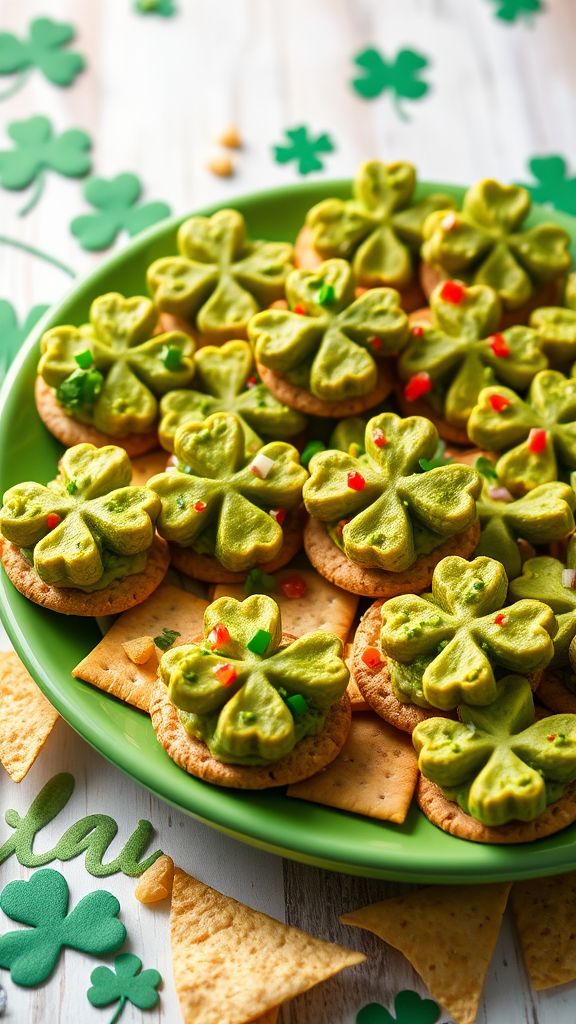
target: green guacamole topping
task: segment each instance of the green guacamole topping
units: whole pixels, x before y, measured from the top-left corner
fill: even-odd
[[[20,548],[28,550],[35,570],[42,581],[58,587],[68,587],[88,591],[99,589],[116,579],[141,571],[146,563],[146,556],[153,540],[155,523],[160,510],[159,498],[146,487],[130,486],[131,464],[124,450],[114,446],[98,448],[90,444],[81,444],[68,449],[61,458],[58,477],[46,486],[32,482],[18,484],[5,492],[0,513],[0,529],[5,539]]]
[[[476,501],[481,489],[481,478],[471,467],[461,464],[444,465],[422,473],[420,459],[431,459],[437,450],[438,434],[432,423],[424,417],[402,418],[392,413],[383,413],[367,421],[364,439],[365,454],[357,458],[337,449],[321,452],[312,458],[309,465],[310,475],[303,492],[305,506],[310,515],[329,524],[344,520],[341,531],[342,548],[349,559],[359,565],[400,573],[414,563],[418,554],[416,539],[419,528],[432,534],[437,543],[466,529],[476,520]]]
[[[264,443],[262,436],[281,439],[297,434],[306,427],[306,417],[278,401],[256,377],[250,345],[246,341],[232,340],[221,346],[203,346],[196,355],[196,380],[202,390],[175,390],[164,396],[160,405],[161,415],[159,437],[162,446],[169,451],[174,451],[174,437],[179,427],[187,423],[201,421],[213,413],[222,411],[234,413],[241,421],[245,438],[246,455],[254,454]]]
[[[340,258],[323,262],[316,270],[293,270],[288,277],[286,289],[290,310],[267,310],[255,316],[249,326],[249,335],[258,362],[325,401],[337,401],[367,394],[376,386],[378,374],[377,360],[399,351],[406,342],[408,334],[408,318],[400,307],[398,291],[387,288],[375,288],[354,299],[354,281],[350,265]]]
[[[245,438],[241,421],[230,413],[215,413],[202,422],[187,423],[176,431],[174,449],[180,465],[186,467],[186,472],[165,472],[153,477],[147,485],[159,496],[161,503],[158,531],[167,540],[184,547],[196,546],[205,533],[209,535],[215,556],[228,570],[243,573],[258,564],[267,562],[279,552],[283,542],[282,526],[271,513],[293,509],[299,505],[307,472],[300,464],[298,450],[286,443],[277,441],[264,445],[248,462],[245,455]]]
[[[168,690],[170,700],[180,709],[182,722],[189,733],[205,742],[213,756],[222,762],[251,765],[267,764],[285,757],[303,737],[321,733],[329,707],[342,696],[348,683],[349,673],[343,660],[343,645],[339,638],[327,632],[313,632],[283,646],[280,613],[277,603],[267,595],[253,595],[241,602],[224,596],[211,604],[204,614],[204,643],[180,646],[166,653],[160,661],[160,676]]]
[[[524,223],[531,209],[531,198],[527,189],[514,185],[506,186],[488,178],[478,182],[466,192],[461,213],[452,216],[449,211],[437,211],[428,217],[423,227],[424,240],[422,255],[427,262],[438,266],[450,276],[463,277],[471,283],[487,285],[495,289],[506,309],[516,309],[528,301],[537,287],[566,273],[570,266],[569,237],[566,231],[551,222],[528,227]]]
[[[565,368],[567,364],[576,359],[576,273],[572,272],[568,277],[564,297],[565,306],[540,307],[531,314],[530,323],[539,333],[542,340],[542,350],[554,367]]]
[[[497,696],[493,703],[484,708],[461,705],[459,709],[460,723],[439,717],[418,724],[413,734],[413,744],[419,756],[419,767],[424,776],[438,785],[449,799],[456,801],[463,810],[485,825],[498,826],[511,821],[531,821],[540,816],[548,805],[562,797],[565,786],[576,778],[576,714],[557,714],[535,722],[534,704],[529,683],[523,676],[511,675],[500,680]]]
[[[353,198],[349,200],[327,199],[314,206],[307,215],[306,223],[312,232],[314,248],[324,257],[343,257],[351,260],[354,273],[359,283],[367,287],[382,285],[402,287],[408,284],[414,276],[414,264],[422,238],[422,230],[425,219],[434,211],[455,206],[454,200],[443,194],[433,194],[415,202],[416,170],[409,162],[398,162],[387,164],[374,160],[363,163],[359,169],[353,185]]]
[[[190,384],[194,373],[194,342],[182,332],[169,332],[153,336],[158,317],[154,304],[146,297],[125,298],[115,292],[96,298],[90,309],[90,324],[79,327],[62,326],[51,329],[42,338],[42,352],[38,372],[49,386],[56,389],[56,397],[72,418],[91,424],[105,434],[115,437],[147,432],[154,426],[157,416],[157,397],[172,389]]]
[[[494,559],[479,556],[470,562],[458,556],[450,556],[441,560],[434,570],[431,595],[420,596],[408,594],[387,600],[382,607],[381,646],[394,659],[405,664],[413,663],[416,658],[431,657],[422,674],[421,687],[424,698],[431,706],[449,711],[463,702],[478,705],[489,705],[496,697],[495,667],[511,671],[531,672],[544,667],[551,661],[554,651],[552,640],[557,628],[554,615],[548,605],[536,600],[522,600],[505,607],[508,580],[502,564]]]
[[[551,663],[552,667],[567,666],[569,662],[569,649],[571,641],[576,634],[576,589],[563,583],[563,575],[572,568],[552,557],[542,556],[529,559],[524,563],[521,575],[510,583],[510,595],[517,599],[537,599],[548,605],[557,616],[558,630],[554,638],[554,657]]]
[[[185,221],[178,230],[178,255],[158,259],[148,269],[147,282],[155,301],[160,309],[183,317],[193,324],[202,335],[216,342],[246,336],[247,323],[256,312],[283,296],[286,275],[291,266],[293,247],[285,242],[251,241],[247,239],[244,217],[237,211],[226,208],[209,217],[193,217]]]
[[[537,372],[547,367],[547,360],[540,350],[540,340],[537,332],[527,327],[515,326],[494,335],[500,319],[500,301],[493,289],[482,285],[475,285],[465,289],[460,301],[456,304],[443,298],[444,285],[440,284],[431,295],[432,326],[422,326],[422,333],[411,337],[398,362],[398,372],[403,380],[409,380],[414,374],[428,373],[432,382],[432,393],[436,399],[435,406],[447,421],[464,428],[481,389],[489,384],[502,382],[516,389],[525,390]]]

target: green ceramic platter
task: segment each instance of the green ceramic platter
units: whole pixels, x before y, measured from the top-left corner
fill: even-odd
[[[440,832],[413,807],[402,828],[286,798],[280,790],[257,794],[219,789],[188,776],[171,761],[158,744],[146,715],[71,677],[71,670],[100,639],[95,621],[65,618],[41,609],[21,596],[0,572],[0,614],[12,642],[39,685],[67,722],[104,756],[165,801],[232,836],[266,850],[318,866],[368,876],[435,883],[484,882],[551,874],[573,868],[576,858],[576,825],[546,840],[522,846],[500,847],[467,843]],[[2,492],[14,483],[29,479],[46,482],[53,476],[61,448],[42,426],[34,406],[33,387],[41,333],[55,324],[85,322],[90,302],[101,293],[113,290],[129,294],[145,293],[145,269],[153,259],[176,251],[175,240],[179,220],[171,220],[157,226],[106,262],[42,320],[24,346],[0,393],[0,485]],[[349,196],[351,183],[322,181],[248,196],[228,203],[245,214],[252,237],[293,240],[309,206],[328,195]],[[539,209],[532,220],[554,219],[570,231],[576,258],[576,220]],[[420,188],[421,193],[442,189],[460,198],[463,189],[430,183]]]

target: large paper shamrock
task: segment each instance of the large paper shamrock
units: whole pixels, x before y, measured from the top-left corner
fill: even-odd
[[[160,403],[161,415],[159,434],[161,445],[169,451],[173,451],[175,434],[179,427],[190,422],[197,422],[216,412],[222,411],[234,413],[241,421],[244,434],[246,455],[254,454],[263,444],[262,434],[279,439],[297,434],[305,428],[306,420],[301,414],[278,401],[255,376],[251,349],[247,341],[229,341],[220,347],[204,345],[196,355],[196,378],[203,390],[175,390],[168,393]]]
[[[18,75],[9,90],[0,95],[0,99],[13,95],[24,83],[34,67],[40,70],[51,83],[61,86],[69,86],[85,66],[85,60],[80,54],[64,49],[75,37],[75,29],[73,25],[65,22],[57,22],[49,18],[42,17],[31,20],[28,30],[28,38],[23,40],[8,32],[0,32],[0,75]]]
[[[49,307],[45,305],[34,306],[29,312],[21,324],[19,325],[15,309],[8,300],[0,299],[0,337],[2,341],[0,349],[0,379],[2,378],[19,349],[24,340],[38,321],[42,317]]]
[[[161,505],[155,494],[145,487],[130,486],[132,472],[130,461],[124,450],[114,446],[96,447],[90,444],[80,444],[66,450],[60,461],[58,478],[47,486],[32,482],[17,484],[5,492],[0,515],[0,528],[5,539],[21,548],[33,550],[34,569],[45,582],[62,587],[94,587],[101,581],[107,582],[107,573],[120,557],[123,577],[143,569],[142,558],[151,546],[154,535],[154,526]]]
[[[487,707],[480,708],[463,705],[459,707],[460,722],[442,718],[431,718],[417,726],[413,734],[413,743],[418,754],[420,770],[468,813],[485,825],[496,826],[512,821],[530,821],[542,814],[548,804],[560,798],[566,785],[576,778],[576,715],[558,714],[535,721],[534,703],[529,683],[523,676],[511,675],[500,680],[497,698]]]
[[[217,752],[219,760],[254,764],[275,761],[286,755],[302,737],[320,731],[327,711],[346,689],[349,674],[342,657],[343,645],[339,638],[323,631],[309,633],[283,647],[280,613],[277,603],[266,595],[254,595],[241,602],[223,596],[207,608],[204,618],[205,641],[200,645],[182,645],[163,655],[160,664],[160,675],[174,704],[182,711],[184,725]]]
[[[496,17],[505,22],[512,23],[523,19],[529,24],[533,24],[533,15],[543,11],[543,7],[542,0],[489,0],[498,7],[495,11]]]
[[[433,457],[437,447],[438,435],[432,423],[423,417],[401,418],[393,413],[383,413],[369,420],[365,432],[365,454],[358,459],[342,451],[324,451],[314,456],[309,464],[310,478],[305,484],[303,494],[307,512],[328,524],[344,519],[341,542],[345,555],[358,564],[400,573],[415,562],[420,550],[431,550],[445,539],[465,530],[476,518],[476,499],[481,489],[481,479],[471,467],[461,464],[449,464],[420,473],[419,459]]]
[[[515,309],[527,302],[540,284],[556,279],[570,268],[569,237],[565,230],[550,222],[526,228],[524,223],[530,211],[531,197],[527,189],[514,185],[506,186],[487,178],[475,184],[466,192],[461,213],[455,215],[439,211],[430,215],[424,226],[423,258],[430,263],[438,265],[450,276],[466,276],[472,283],[488,285],[497,291],[506,309]]]
[[[265,445],[252,460],[246,464],[244,432],[239,418],[227,413],[215,413],[202,422],[189,423],[181,427],[175,437],[174,446],[179,465],[187,471],[168,472],[152,477],[148,484],[160,497],[163,506],[157,529],[167,540],[182,546],[193,546],[205,531],[214,536],[214,556],[230,571],[243,572],[274,557],[282,547],[283,539],[282,523],[286,512],[299,504],[307,471],[300,465],[298,451],[287,443],[276,441]]]
[[[154,336],[158,315],[155,305],[146,297],[138,296],[127,298],[115,292],[94,299],[90,309],[90,324],[79,327],[67,325],[52,328],[42,338],[42,355],[38,370],[47,384],[56,389],[56,397],[73,417],[92,424],[105,434],[119,437],[132,433],[145,433],[154,425],[158,410],[157,396],[190,383],[194,373],[194,342],[188,335],[178,331],[172,331]]]
[[[566,666],[569,662],[569,648],[571,640],[576,634],[576,591],[573,586],[574,570],[555,558],[546,556],[528,559],[522,566],[522,575],[510,582],[510,595],[517,599],[527,598],[540,600],[549,606],[557,616],[558,630],[554,637],[554,656],[551,666]]]
[[[368,394],[374,389],[378,378],[378,368],[374,357],[381,358],[399,350],[408,337],[408,319],[400,307],[398,294],[394,289],[374,288],[354,300],[354,280],[350,266],[344,259],[325,260],[316,270],[293,270],[288,277],[286,289],[290,310],[268,310],[256,315],[250,322],[249,331],[257,362],[309,390],[316,397],[326,401],[335,401]]]
[[[141,203],[142,183],[136,175],[131,173],[122,173],[111,179],[92,178],[84,185],[84,196],[97,212],[93,214],[84,214],[73,219],[70,225],[71,232],[79,240],[81,247],[89,251],[100,251],[110,246],[123,230],[132,237],[170,214],[170,207],[164,202]]]
[[[415,50],[405,49],[399,50],[391,62],[386,61],[379,51],[371,47],[355,54],[354,63],[361,69],[362,75],[352,81],[352,87],[362,98],[371,99],[379,96],[386,91],[390,91],[395,110],[402,120],[407,120],[407,116],[400,101],[405,100],[415,101],[424,97],[430,89],[429,84],[418,76],[429,66],[428,58]]]
[[[9,918],[31,927],[29,929],[6,932],[0,938],[0,967],[10,970],[13,983],[27,987],[37,986],[46,981],[56,966],[62,950],[67,947],[92,955],[109,953],[119,948],[126,939],[126,929],[117,917],[121,907],[118,900],[106,890],[93,891],[87,895],[69,912],[69,889],[65,879],[57,870],[46,868],[37,871],[26,881],[14,881],[7,884],[0,895],[0,907]]]
[[[502,564],[494,559],[479,557],[470,562],[458,556],[450,556],[441,560],[434,570],[431,596],[403,595],[386,601],[382,607],[381,643],[384,650],[397,661],[408,664],[418,657],[434,655],[422,675],[422,693],[430,705],[447,710],[463,702],[485,706],[496,698],[495,667],[520,672],[532,672],[548,665],[554,653],[552,638],[557,628],[554,615],[548,606],[536,600],[523,600],[504,608],[508,587],[508,579]]]
[[[356,1019],[356,1024],[436,1024],[440,1015],[440,1008],[434,1001],[422,998],[418,993],[410,990],[404,990],[397,994],[394,1001],[395,1017],[380,1004],[372,1003],[362,1008],[358,1013]]]
[[[149,287],[160,309],[182,316],[193,322],[202,335],[216,342],[245,336],[248,320],[262,308],[283,296],[286,275],[291,266],[292,246],[282,242],[248,241],[243,215],[233,210],[222,210],[210,217],[192,217],[181,225],[178,232],[178,247],[180,255],[158,259],[150,266],[147,277]]]
[[[109,1024],[116,1024],[128,1002],[142,1010],[150,1009],[157,1005],[159,998],[157,988],[163,979],[157,970],[149,969],[141,972],[142,962],[135,954],[125,953],[115,957],[113,970],[105,966],[96,967],[90,977],[93,986],[87,991],[87,998],[93,1007],[102,1007],[118,1002],[118,1008]]]
[[[326,132],[313,137],[310,129],[305,124],[294,128],[286,129],[284,133],[288,142],[283,145],[277,145],[273,147],[274,158],[277,163],[284,164],[290,162],[295,162],[300,175],[306,175],[312,172],[323,170],[324,166],[321,154],[328,154],[334,151],[335,147],[331,138]]]
[[[15,144],[13,150],[0,150],[0,186],[10,190],[23,190],[35,182],[35,187],[26,206],[19,212],[22,216],[29,212],[37,202],[43,190],[46,170],[51,170],[68,177],[76,178],[85,176],[91,169],[91,139],[87,133],[78,129],[70,129],[54,137],[52,123],[45,116],[35,116],[26,120],[9,123],[7,133]]]
[[[422,327],[412,334],[398,361],[398,373],[407,383],[406,395],[414,378],[427,380],[431,386],[426,395],[428,401],[447,421],[465,429],[468,419],[483,386],[501,381],[517,389],[526,389],[537,372],[546,368],[547,360],[541,351],[539,335],[529,327],[515,326],[503,332],[495,333],[500,317],[500,303],[494,289],[480,285],[466,287],[447,282],[439,285],[431,296],[432,325]]]
[[[314,248],[324,257],[344,257],[352,260],[353,270],[359,284],[369,287],[381,284],[402,287],[413,278],[414,258],[421,246],[423,222],[434,210],[450,208],[455,203],[448,195],[433,193],[415,202],[416,172],[412,164],[405,162],[384,163],[374,160],[361,164],[354,182],[352,200],[326,199],[310,209],[305,222],[312,231]]]
[[[528,161],[528,167],[538,184],[525,186],[529,191],[536,202],[550,205],[556,209],[564,211],[572,215],[576,215],[576,176],[570,177],[568,173],[568,167],[566,159],[560,155],[553,154],[545,157],[534,157]]]
[[[479,447],[503,453],[496,464],[497,474],[505,487],[515,494],[523,494],[538,485],[557,479],[561,467],[576,468],[576,379],[566,377],[558,371],[547,370],[537,373],[524,400],[508,387],[489,387],[481,390],[468,422],[468,435]]]

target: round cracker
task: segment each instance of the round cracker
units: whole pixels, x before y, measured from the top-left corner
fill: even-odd
[[[445,557],[451,555],[470,556],[477,546],[480,535],[480,525],[478,519],[464,531],[446,540],[431,552],[420,556],[412,566],[403,572],[399,573],[357,565],[350,560],[331,539],[323,523],[311,518],[304,529],[304,545],[307,556],[317,571],[331,582],[345,590],[365,596],[387,598],[406,593],[418,594],[429,587],[435,566]]]
[[[123,448],[129,456],[137,456],[152,451],[158,447],[158,437],[156,429],[140,434],[133,434],[122,436],[115,436],[103,434],[92,426],[73,419],[56,399],[55,391],[47,385],[41,376],[37,376],[35,386],[36,407],[40,417],[47,428],[61,443],[70,448],[81,443],[90,443],[97,447],[103,447],[111,444]]]
[[[293,384],[272,370],[256,361],[256,369],[261,381],[280,402],[306,414],[326,418],[340,418],[359,415],[384,401],[393,390],[394,380],[391,369],[385,364],[378,364],[378,379],[375,387],[365,395],[340,401],[329,402],[318,398],[306,389]]]
[[[8,577],[17,590],[36,604],[62,614],[92,617],[119,614],[141,603],[155,591],[165,577],[170,562],[168,544],[156,535],[149,553],[146,567],[143,571],[113,582],[101,590],[88,593],[71,588],[58,588],[42,581],[36,572],[17,547],[6,542],[2,543],[1,560]]]
[[[440,437],[451,444],[469,447],[471,442],[465,429],[450,423],[444,418],[439,416],[434,408],[422,398],[411,402],[405,398],[403,384],[399,381],[395,388],[395,394],[396,400],[403,416],[420,416],[429,419],[437,430]]]
[[[550,710],[556,713],[563,713],[576,714],[576,695],[564,684],[561,670],[548,669],[543,673],[538,690],[538,700]]]
[[[534,310],[542,306],[556,305],[561,302],[566,278],[563,276],[555,280],[545,283],[538,287],[527,302],[514,309],[503,309],[499,327],[501,331],[515,325],[527,325],[531,315]],[[428,299],[435,288],[441,281],[451,278],[439,266],[427,263],[423,261],[420,266],[419,280],[425,295]]]

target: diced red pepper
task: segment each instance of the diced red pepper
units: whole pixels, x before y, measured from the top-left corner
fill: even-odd
[[[411,336],[417,339],[422,337],[424,333],[424,328],[420,325],[416,325],[411,328]]]
[[[377,648],[372,646],[367,646],[364,650],[361,656],[361,660],[370,668],[375,668],[381,664],[382,662],[381,654]]]
[[[306,311],[305,307],[301,304],[297,304],[293,309],[293,312],[299,315],[305,315]]]
[[[286,510],[282,508],[272,509],[269,512],[270,515],[278,525],[282,526],[285,520],[286,514]]]
[[[246,386],[247,389],[251,389],[257,384],[257,380],[256,376],[252,375],[247,379]]]
[[[499,394],[493,394],[489,396],[489,402],[492,408],[495,412],[500,413],[510,406],[511,402],[507,397]]]
[[[295,599],[303,597],[307,592],[307,583],[303,578],[297,575],[287,577],[280,581],[280,589],[287,599]]]
[[[366,479],[357,471],[350,471],[347,476],[348,487],[355,491],[362,491],[366,485]]]
[[[545,429],[531,429],[528,440],[528,448],[531,453],[536,454],[541,454],[545,451],[547,442],[547,433]]]
[[[508,617],[503,612],[499,612],[494,619],[494,623],[499,626],[504,626]]]
[[[378,448],[382,448],[388,445],[389,442],[384,433],[380,428],[375,428],[372,433],[372,438],[374,445]]]
[[[490,346],[494,355],[499,358],[504,358],[510,356],[510,349],[502,333],[495,333],[490,338]]]
[[[215,676],[221,684],[226,687],[231,685],[236,681],[238,673],[234,666],[228,663],[225,663],[218,666],[214,671]]]
[[[380,337],[374,336],[369,339],[369,343],[374,350],[379,351],[382,347],[382,341]]]
[[[230,641],[230,635],[226,626],[222,623],[217,623],[215,627],[210,632],[208,636],[208,643],[213,650],[219,649]]]
[[[406,400],[410,402],[415,401],[424,395],[431,391],[433,385],[431,377],[427,372],[423,371],[415,374],[409,379],[404,388],[404,396]]]
[[[550,742],[553,742],[556,738],[557,734],[550,734],[552,735],[547,736],[547,740]]]
[[[49,529],[52,530],[58,526],[61,522],[61,516],[56,513],[51,513],[46,516],[46,523]]]
[[[466,289],[464,285],[457,281],[451,280],[446,280],[442,286],[440,293],[440,297],[445,301],[451,304],[458,305],[462,302],[466,294]]]
[[[207,507],[207,504],[201,500],[198,500],[194,505],[193,507],[196,512],[201,513],[205,511]]]

